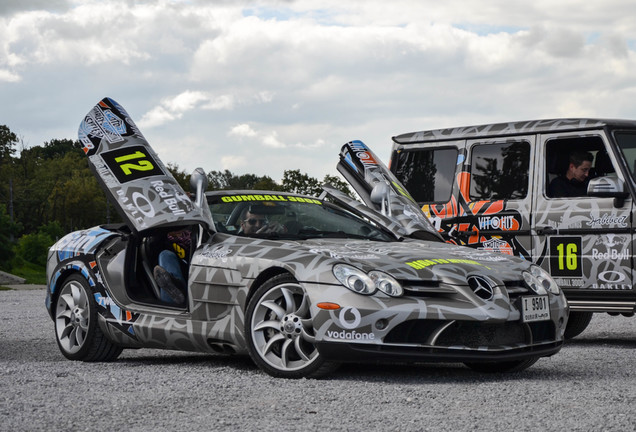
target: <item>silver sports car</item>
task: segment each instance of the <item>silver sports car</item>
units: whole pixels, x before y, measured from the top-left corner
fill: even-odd
[[[124,109],[108,97],[95,106],[80,125],[79,136],[93,171],[125,223],[101,226],[68,234],[51,247],[47,266],[48,284],[46,305],[54,323],[56,339],[62,353],[71,360],[112,361],[126,348],[159,348],[227,354],[248,354],[261,369],[274,376],[291,378],[324,376],[343,362],[462,362],[472,369],[491,372],[521,370],[561,349],[568,313],[566,300],[550,276],[538,266],[513,257],[451,245],[444,242],[398,181],[360,140],[344,144],[337,168],[356,190],[360,201],[326,185],[320,198],[273,191],[207,191],[204,170],[196,169],[191,178],[193,195],[186,194],[166,169]]]

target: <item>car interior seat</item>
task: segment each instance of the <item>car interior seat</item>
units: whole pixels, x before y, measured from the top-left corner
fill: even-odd
[[[548,186],[556,177],[564,175],[568,169],[569,161],[569,151],[561,147],[563,146],[551,145],[546,150],[547,165],[546,192],[549,193],[551,189]]]
[[[610,159],[608,153],[604,150],[600,150],[597,154],[595,162],[595,169],[597,176],[605,176],[610,174],[615,173],[615,170]]]

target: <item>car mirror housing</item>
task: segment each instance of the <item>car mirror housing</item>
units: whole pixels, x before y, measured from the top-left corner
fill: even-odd
[[[606,197],[615,197],[615,207],[622,207],[626,198],[629,196],[629,192],[625,191],[625,185],[622,179],[615,176],[604,176],[591,179],[588,185],[587,192],[587,196]]]
[[[370,196],[371,201],[379,206],[382,214],[386,216],[390,214],[390,209],[389,211],[387,207],[389,202],[390,190],[389,186],[385,183],[382,182],[375,185],[372,190]]]
[[[199,207],[203,207],[205,199],[203,195],[208,185],[208,180],[207,176],[202,168],[196,168],[192,173],[190,177],[190,186],[191,190],[195,195],[195,202]]]

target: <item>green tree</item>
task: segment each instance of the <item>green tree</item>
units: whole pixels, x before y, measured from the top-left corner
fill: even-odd
[[[319,196],[322,192],[322,184],[328,184],[350,196],[352,195],[347,183],[339,178],[328,174],[324,177],[322,182],[315,178],[305,173],[301,173],[300,170],[285,170],[282,182],[282,189],[285,191],[295,193],[315,196]]]
[[[6,271],[10,271],[10,262],[14,254],[13,250],[14,244],[14,239],[16,238],[19,228],[17,224],[11,222],[9,215],[6,212],[4,205],[0,205],[0,269]]]
[[[49,169],[40,173],[46,183],[50,185],[44,211],[45,215],[40,222],[38,226],[51,221],[57,221],[67,232],[96,225],[107,221],[107,215],[106,198],[102,189],[87,165],[85,157],[72,153],[68,153],[62,157],[48,161],[46,165],[59,174],[48,179]]]
[[[0,125],[0,207],[5,206],[10,214],[13,214],[12,207],[14,201],[13,196],[14,172],[15,160],[14,155],[16,151],[16,147],[19,141],[17,135],[11,131],[6,125]]]
[[[211,171],[207,174],[209,182],[208,190],[256,189],[257,190],[281,190],[281,186],[269,177],[265,176],[260,177],[253,174],[236,175],[228,170],[222,171]]]
[[[11,159],[16,151],[15,147],[18,142],[18,138],[16,134],[10,131],[10,129],[5,125],[0,125],[0,164]]]
[[[310,177],[307,173],[302,173],[298,170],[288,170],[284,171],[282,183],[283,190],[289,192],[308,195],[319,195],[321,191],[320,183],[316,178]]]
[[[59,240],[66,233],[58,221],[54,221],[40,227],[39,231],[47,235],[55,241]]]
[[[190,174],[185,171],[180,169],[176,163],[172,163],[168,162],[166,167],[175,179],[180,186],[185,190],[183,191],[190,192],[190,183],[189,185],[190,178]]]
[[[80,156],[84,156],[84,152],[82,150],[82,146],[78,140],[75,141],[67,139],[54,139],[46,143],[41,147],[34,147],[33,149],[39,151],[39,157],[44,160],[48,160],[60,157],[63,157],[69,153],[74,153]]]
[[[327,174],[324,178],[322,184],[329,184],[335,188],[352,197],[353,197],[352,191],[351,191],[347,182],[343,180],[338,177]]]
[[[49,235],[43,232],[35,232],[37,233],[25,234],[19,239],[15,249],[18,260],[22,260],[42,267],[46,265],[48,250],[55,241]]]
[[[282,190],[281,186],[268,176],[263,176],[253,185],[253,189],[258,190],[271,190],[273,191]]]
[[[16,220],[20,221],[25,233],[34,233],[41,226],[56,220],[65,231],[89,227],[108,220],[109,211],[104,194],[90,170],[85,156],[78,141],[64,140],[52,140],[41,146],[35,146],[21,151],[20,156],[15,162],[14,175],[14,212]]]
[[[15,258],[12,260],[19,265],[23,262],[27,262],[42,267],[45,267],[49,248],[64,235],[64,231],[58,222],[52,222],[40,227],[37,232],[23,235],[18,241],[15,250]]]

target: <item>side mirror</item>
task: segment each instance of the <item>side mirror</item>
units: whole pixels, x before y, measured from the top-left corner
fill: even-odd
[[[203,169],[199,167],[194,170],[191,175],[190,180],[190,184],[191,192],[195,194],[195,204],[202,208],[205,204],[204,193],[207,188],[208,184],[208,178]]]
[[[599,177],[590,180],[588,184],[587,193],[588,196],[604,197],[615,197],[614,204],[617,207],[622,207],[626,198],[629,196],[629,192],[625,191],[625,184],[621,179],[615,176],[605,176]]]
[[[378,205],[382,214],[386,215],[390,214],[389,201],[390,192],[390,188],[385,182],[380,182],[374,186],[371,192],[370,197],[371,202]]]

